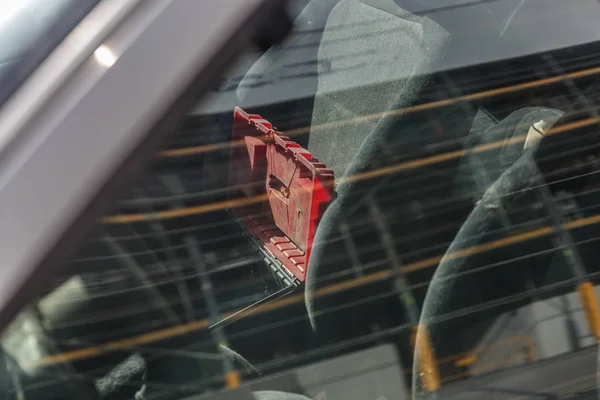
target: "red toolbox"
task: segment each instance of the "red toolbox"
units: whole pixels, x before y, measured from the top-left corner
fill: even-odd
[[[334,197],[334,173],[315,158],[306,150],[279,131],[259,115],[248,114],[239,108],[235,108],[229,177],[229,198],[232,203],[231,211],[239,220],[244,228],[267,253],[279,262],[275,263],[301,282],[305,281],[308,263],[317,226],[324,212]]]

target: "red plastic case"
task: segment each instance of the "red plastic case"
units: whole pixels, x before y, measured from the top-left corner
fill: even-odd
[[[259,115],[248,114],[239,108],[234,110],[233,139],[230,164],[229,187],[229,198],[244,204],[231,210],[240,219],[247,230],[264,245],[265,249],[280,261],[285,269],[295,276],[301,282],[305,281],[307,267],[317,226],[324,212],[334,197],[334,173],[315,158],[305,149],[285,136]]]

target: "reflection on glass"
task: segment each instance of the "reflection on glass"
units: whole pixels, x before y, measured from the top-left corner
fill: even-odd
[[[426,398],[460,399],[571,398],[582,400],[595,397],[596,345],[600,337],[598,241],[600,205],[599,37],[543,52],[521,47],[557,33],[556,24],[546,36],[539,33],[549,26],[527,2],[452,2],[436,12],[418,13],[403,1],[349,0],[308,0],[288,41],[259,57],[252,50],[224,75],[207,102],[188,113],[179,132],[158,153],[151,167],[98,223],[98,230],[83,241],[77,254],[66,262],[65,274],[56,278],[4,333],[2,343],[11,361],[12,391],[69,398],[75,390],[110,399],[174,399],[244,387],[258,400],[332,399],[359,400]],[[313,182],[333,185],[335,194],[327,210],[297,212],[300,202],[311,203]],[[95,61],[108,69],[117,59],[109,47],[101,45],[94,54]],[[305,260],[308,247],[311,255],[302,275],[291,272],[289,261]],[[559,20],[566,10],[549,1],[544,14]],[[302,231],[304,218],[312,218],[317,225],[314,237]],[[274,125],[281,134],[258,136],[251,119],[267,131]],[[581,13],[600,16],[600,3],[580,7]],[[291,156],[296,151],[313,173],[306,173]],[[274,171],[268,157],[278,157],[285,167]],[[236,105],[252,114],[233,120]]]

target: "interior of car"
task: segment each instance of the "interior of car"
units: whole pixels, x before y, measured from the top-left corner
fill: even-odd
[[[285,41],[254,57],[233,80],[232,90],[214,87],[226,106],[211,115],[192,110],[142,178],[120,199],[65,264],[64,272],[17,318],[1,338],[0,399],[176,399],[201,393],[213,394],[239,378],[250,379],[278,372],[283,364],[294,366],[318,359],[322,348],[339,355],[338,344],[349,342],[354,350],[369,345],[356,339],[379,330],[397,328],[392,339],[403,363],[415,370],[408,379],[414,399],[436,398],[427,364],[432,350],[438,358],[465,351],[480,338],[497,316],[529,301],[530,286],[549,286],[537,295],[545,298],[568,292],[597,271],[593,224],[569,222],[597,216],[596,174],[598,133],[597,72],[587,72],[600,60],[598,38],[583,43],[572,36],[551,47],[534,33],[549,20],[536,20],[535,1],[476,1],[392,0],[309,0],[297,7],[293,30]],[[336,196],[319,218],[304,283],[276,302],[264,301],[282,288],[266,266],[265,257],[239,228],[231,211],[237,204],[228,197],[233,106],[265,119],[334,173]],[[304,399],[306,395],[273,388],[252,391],[258,400]],[[229,324],[216,327],[225,318]]]

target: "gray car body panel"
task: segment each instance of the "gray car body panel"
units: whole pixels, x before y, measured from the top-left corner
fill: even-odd
[[[52,88],[52,94],[39,101],[26,83],[15,96],[23,95],[21,101],[35,104],[28,113],[20,107],[5,108],[0,116],[0,137],[6,138],[0,164],[0,226],[0,252],[2,256],[0,287],[0,331],[29,299],[45,277],[51,276],[52,263],[40,266],[95,199],[99,192],[130,157],[133,151],[145,141],[149,131],[202,71],[210,77],[250,40],[258,27],[265,0],[176,0],[145,0],[141,2],[120,0],[105,0],[98,7],[117,2],[133,5],[115,27],[108,32],[101,29],[75,29],[70,37],[89,34],[88,43],[97,43],[93,46],[80,46],[67,74],[63,68],[44,70],[30,79],[44,82],[49,77],[60,76],[60,84]],[[92,13],[78,27],[108,24],[103,13]],[[109,7],[103,11],[109,14],[115,10]],[[105,57],[97,57],[99,48]],[[16,119],[17,113],[26,114]]]

